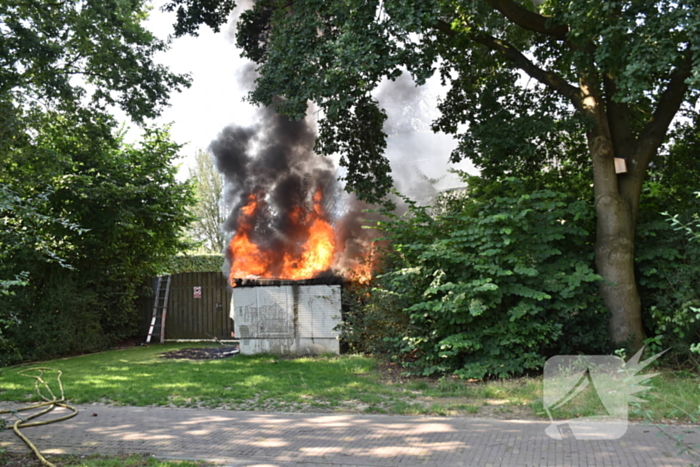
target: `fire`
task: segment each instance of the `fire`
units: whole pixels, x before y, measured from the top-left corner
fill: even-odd
[[[245,206],[240,211],[237,230],[230,242],[229,249],[232,261],[229,279],[232,286],[235,286],[235,279],[251,276],[262,278],[298,280],[312,278],[332,267],[336,252],[336,236],[334,228],[328,221],[328,217],[323,208],[323,194],[321,190],[317,190],[314,196],[312,210],[297,205],[288,216],[288,221],[303,233],[298,239],[287,241],[284,245],[284,252],[265,250],[251,240],[256,218],[264,204],[254,195],[250,195]]]
[[[374,250],[371,250],[369,259],[359,263],[352,269],[351,276],[352,280],[357,283],[362,284],[368,284],[371,280],[373,276],[373,261],[374,259],[371,254]]]
[[[255,195],[250,195],[248,199],[248,204],[241,209],[241,213],[239,217],[239,227],[235,235],[230,242],[230,248],[231,254],[234,259],[231,269],[231,277],[243,277],[247,275],[264,275],[268,269],[271,262],[271,257],[269,253],[260,250],[260,248],[250,240],[250,236],[254,227],[253,219],[261,206]]]

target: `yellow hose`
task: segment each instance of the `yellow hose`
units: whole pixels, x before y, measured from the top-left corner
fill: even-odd
[[[62,383],[60,379],[62,374],[61,370],[54,370],[50,368],[42,367],[36,367],[23,370],[18,373],[24,376],[35,378],[35,387],[39,396],[47,402],[45,402],[12,410],[1,410],[0,414],[9,413],[19,418],[12,426],[14,431],[25,443],[42,463],[49,467],[57,467],[44,457],[36,447],[19,429],[22,428],[49,424],[69,419],[77,415],[78,409],[64,403],[65,399]],[[45,370],[58,371],[57,379],[60,391],[60,398],[56,398],[49,386],[42,378]],[[50,412],[57,406],[73,411],[69,414],[52,420],[33,422],[29,421]],[[43,407],[47,407],[43,410],[23,418],[18,412],[36,409]],[[38,370],[40,375],[28,375],[23,373]],[[46,389],[51,399],[43,395],[41,391],[42,387]]]

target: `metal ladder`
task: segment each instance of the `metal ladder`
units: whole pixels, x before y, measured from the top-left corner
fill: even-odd
[[[165,325],[167,310],[167,306],[171,281],[171,276],[159,276],[157,280],[155,300],[151,322],[146,341],[146,343],[150,343],[153,336],[160,336],[160,343],[164,343],[165,329]]]

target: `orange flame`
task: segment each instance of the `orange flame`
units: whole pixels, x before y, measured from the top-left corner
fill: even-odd
[[[241,210],[238,220],[238,228],[229,245],[232,262],[229,279],[232,286],[235,286],[235,279],[253,276],[260,278],[269,278],[298,280],[311,278],[333,267],[336,250],[336,236],[333,228],[326,219],[322,204],[323,198],[322,190],[318,190],[313,197],[313,210],[307,210],[300,206],[293,209],[288,218],[293,225],[301,227],[305,232],[302,239],[302,244],[286,244],[283,256],[271,251],[265,251],[251,241],[251,234],[255,226],[253,221],[262,205],[255,195],[250,195],[247,204]]]
[[[371,250],[369,258],[365,259],[366,260],[360,262],[353,267],[351,273],[351,279],[355,282],[362,284],[368,284],[371,280],[373,276],[373,262],[374,258],[372,256],[373,250]]]
[[[230,249],[233,260],[230,273],[231,278],[253,275],[261,276],[265,274],[271,262],[270,255],[260,250],[258,246],[250,241],[250,235],[254,227],[253,220],[255,215],[259,209],[259,204],[254,194],[248,197],[248,204],[241,209],[241,213],[239,217],[239,227],[230,243]]]

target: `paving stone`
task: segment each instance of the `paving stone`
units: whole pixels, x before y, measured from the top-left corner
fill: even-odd
[[[88,405],[76,407],[81,411],[75,418],[57,424],[27,428],[22,431],[45,453],[105,454],[147,453],[166,458],[213,460],[223,465],[236,466],[401,466],[490,466],[499,467],[590,466],[653,467],[691,466],[692,458],[680,456],[674,440],[657,435],[658,431],[651,425],[631,424],[623,439],[611,441],[582,441],[568,437],[562,440],[551,440],[545,433],[548,422],[514,420],[510,421],[460,417],[415,417],[376,415],[242,412],[221,410],[121,407]],[[29,451],[10,429],[0,432],[0,446],[12,451]],[[697,427],[671,426],[665,429],[675,435],[683,434],[689,443],[700,443],[700,433],[683,433]],[[50,417],[61,416],[58,408]]]

